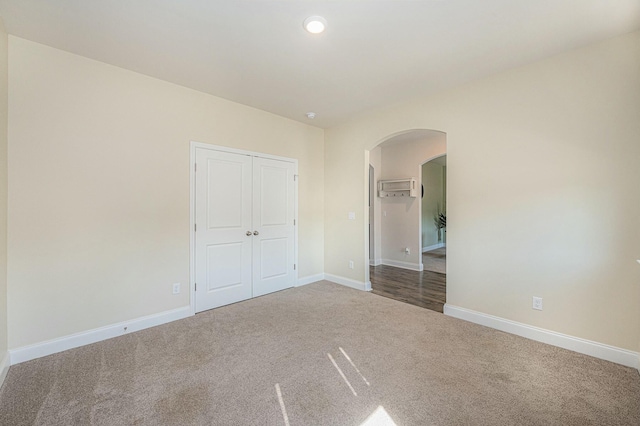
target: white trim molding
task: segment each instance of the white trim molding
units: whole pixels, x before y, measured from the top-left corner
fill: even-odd
[[[109,339],[133,332],[164,324],[191,316],[191,309],[188,305],[181,308],[150,315],[143,317],[81,332],[58,338],[38,343],[9,350],[11,366],[20,363],[67,350]]]
[[[422,253],[433,250],[440,248],[446,247],[446,244],[444,243],[439,243],[434,245],[423,247],[422,248]]]
[[[5,352],[3,357],[1,361],[0,362],[0,388],[2,385],[7,375],[10,365],[10,356],[9,351]]]
[[[640,354],[636,352],[552,331],[494,316],[445,303],[444,308],[444,314],[450,316],[537,341],[609,361],[640,370]]]
[[[423,271],[423,263],[416,264],[418,263],[413,263],[393,260],[387,259],[382,259],[381,264],[415,271]]]
[[[325,278],[325,274],[323,273],[319,273],[321,274],[317,274],[304,277],[297,280],[297,284],[294,286],[297,287],[303,286],[305,285],[324,280]]]
[[[372,266],[378,266],[382,264],[382,260],[378,258],[377,259],[369,260],[369,265]]]
[[[370,291],[371,286],[370,282],[368,283],[363,282],[331,274],[324,273],[325,278],[324,279],[331,282],[349,287],[359,290],[366,291]]]

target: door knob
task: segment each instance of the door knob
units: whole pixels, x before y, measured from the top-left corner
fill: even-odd
[[[246,231],[246,236],[251,236],[252,234],[252,232],[250,231]]]
[[[253,232],[253,235],[257,236],[258,234],[259,236],[259,232],[257,230]]]

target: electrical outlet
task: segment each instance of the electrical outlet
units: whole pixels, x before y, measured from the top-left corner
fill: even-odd
[[[349,263],[349,269],[354,269],[354,261],[350,260]]]
[[[348,219],[351,220],[355,220],[355,212],[349,212],[348,215]]]
[[[175,283],[173,284],[172,293],[175,295],[180,293],[180,283]]]
[[[405,249],[405,254],[409,255],[410,253],[410,249],[411,248],[407,247]]]
[[[532,308],[536,310],[543,310],[543,299],[540,297],[535,297],[534,295],[533,299]]]

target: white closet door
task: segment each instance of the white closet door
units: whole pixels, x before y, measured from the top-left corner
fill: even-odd
[[[254,157],[253,164],[253,222],[255,233],[253,241],[253,296],[259,296],[294,286],[294,181],[295,165],[290,162]]]
[[[213,308],[247,299],[252,297],[252,242],[254,238],[252,223],[252,160],[251,156],[197,148],[196,153],[196,186],[195,221],[197,228],[195,234],[195,252],[196,312]]]

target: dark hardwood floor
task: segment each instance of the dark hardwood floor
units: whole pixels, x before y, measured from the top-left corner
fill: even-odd
[[[424,271],[420,272],[384,265],[374,267],[370,267],[370,279],[372,286],[372,292],[379,295],[439,312],[443,313],[443,306],[446,301],[446,274],[430,271]]]

